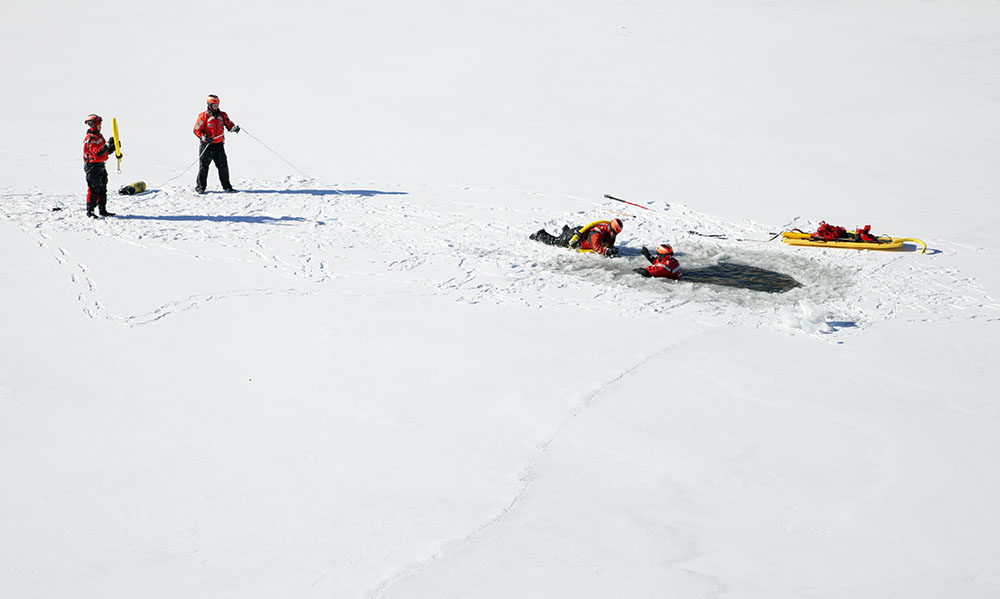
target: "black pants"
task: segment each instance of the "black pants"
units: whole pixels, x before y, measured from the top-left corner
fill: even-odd
[[[219,176],[223,189],[228,190],[232,188],[230,181],[228,162],[223,142],[208,144],[207,150],[205,142],[201,142],[199,147],[200,161],[200,165],[196,183],[196,188],[200,191],[206,190],[207,184],[207,179],[210,164],[214,161],[219,173]]]
[[[104,162],[97,162],[95,163],[85,163],[84,168],[88,187],[87,202],[87,213],[93,213],[95,208],[99,207],[101,213],[106,211],[107,194],[108,174]]]
[[[564,224],[562,231],[559,236],[553,236],[543,229],[530,236],[531,239],[547,244],[565,247],[568,247],[573,236],[577,234],[578,228],[570,228]]]

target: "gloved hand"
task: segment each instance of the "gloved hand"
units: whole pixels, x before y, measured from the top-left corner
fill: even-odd
[[[634,271],[642,276],[647,278],[653,276],[644,268],[635,268]]]
[[[612,246],[612,247],[607,248],[604,255],[609,258],[610,258],[614,257],[618,255],[619,251],[617,247]]]
[[[234,127],[230,130],[234,133],[239,133],[240,129],[240,126],[238,125],[234,125]]]
[[[213,139],[212,137],[206,134],[201,137],[201,141],[205,143],[210,143],[214,140]]]
[[[645,257],[649,260],[652,261],[651,254],[649,250],[644,245],[641,250],[642,255]]]
[[[108,139],[107,142],[108,147],[112,148],[112,150],[115,146],[115,142],[114,137],[112,137]]]

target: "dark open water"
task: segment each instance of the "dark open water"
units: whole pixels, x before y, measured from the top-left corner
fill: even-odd
[[[785,292],[801,285],[797,280],[785,274],[740,264],[728,263],[720,263],[712,266],[689,270],[685,268],[682,280],[702,284],[702,283],[747,289],[760,292],[777,293]]]

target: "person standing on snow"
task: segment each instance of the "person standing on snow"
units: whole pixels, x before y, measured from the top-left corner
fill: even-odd
[[[208,95],[207,100],[207,110],[199,114],[193,130],[201,142],[199,147],[200,165],[196,183],[196,191],[203,194],[206,190],[209,165],[214,161],[219,173],[220,181],[224,190],[228,192],[235,192],[230,182],[228,162],[224,145],[224,136],[226,129],[238,134],[240,127],[232,122],[226,113],[219,110],[220,99],[215,95]]]
[[[108,212],[106,207],[108,176],[105,164],[110,155],[114,153],[114,138],[106,141],[101,132],[103,118],[95,114],[89,114],[85,120],[85,124],[89,126],[84,142],[83,155],[85,163],[84,167],[88,189],[86,209],[88,217],[96,218],[94,211],[97,207],[101,216],[114,216],[114,213]]]
[[[609,221],[596,224],[585,231],[579,238],[576,244],[571,245],[571,240],[577,235],[581,227],[572,228],[564,225],[561,234],[557,236],[553,236],[543,229],[531,235],[529,239],[552,245],[590,250],[609,258],[618,255],[618,249],[615,245],[616,237],[623,229],[623,224],[620,219],[616,218]]]
[[[636,272],[645,277],[649,277],[666,278],[674,280],[679,280],[682,276],[682,271],[678,261],[674,258],[672,247],[668,244],[661,244],[657,249],[657,254],[654,258],[646,247],[642,248],[641,252],[651,264],[649,267],[635,269]]]

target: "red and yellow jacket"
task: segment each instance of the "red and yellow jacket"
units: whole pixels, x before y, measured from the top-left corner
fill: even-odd
[[[616,235],[609,223],[601,223],[592,227],[586,231],[585,236],[580,242],[579,248],[584,249],[589,249],[602,255],[606,254],[607,250],[615,245]]]
[[[84,143],[83,154],[85,163],[99,163],[106,162],[113,151],[113,148],[109,146],[102,134],[93,129],[89,129],[85,138]]]
[[[224,140],[224,132],[231,129],[236,125],[229,118],[226,112],[220,111],[213,113],[210,109],[199,114],[199,115],[193,130],[195,135],[200,139],[207,134],[212,139],[211,143],[222,143]]]
[[[682,271],[679,262],[672,256],[666,256],[658,255],[653,258],[653,263],[645,269],[649,276],[665,278],[677,280],[682,277]]]

